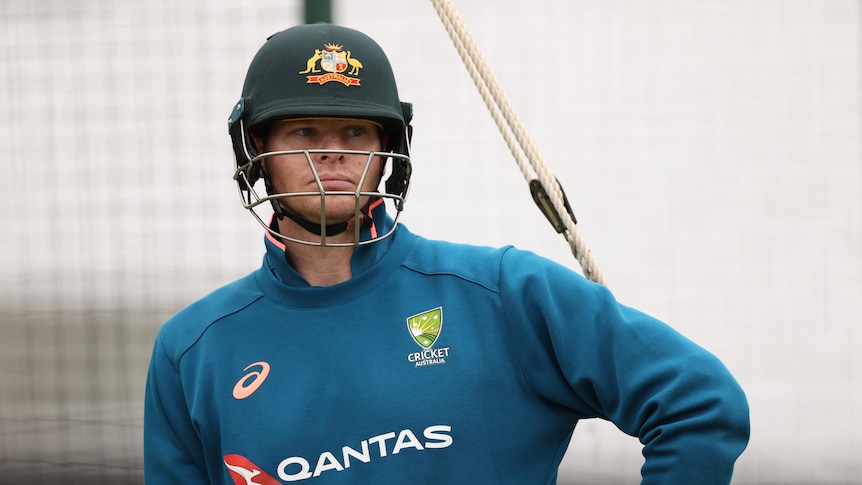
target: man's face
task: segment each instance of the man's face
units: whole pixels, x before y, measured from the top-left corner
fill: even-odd
[[[305,154],[278,155],[264,159],[262,163],[264,171],[277,193],[290,193],[303,192],[315,194],[309,196],[282,198],[280,203],[309,221],[320,222],[320,186],[327,192],[355,192],[359,184],[368,161],[368,154],[311,153],[310,157],[320,182],[319,187]],[[296,150],[353,150],[366,152],[381,151],[385,144],[378,124],[364,120],[329,118],[311,118],[279,121],[272,126],[264,147],[265,152]],[[329,195],[325,198],[327,225],[347,220],[355,214],[355,198],[351,195]],[[379,184],[381,175],[381,157],[375,157],[368,168],[366,177],[361,190],[365,192],[375,191]],[[359,202],[361,207],[368,202],[366,197]]]

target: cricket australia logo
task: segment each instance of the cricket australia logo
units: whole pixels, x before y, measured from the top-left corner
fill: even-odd
[[[432,346],[437,340],[442,329],[443,321],[442,306],[407,318],[407,325],[411,338],[424,349],[419,352],[409,353],[407,360],[412,363],[417,367],[430,365],[445,364],[445,360],[449,355],[449,347],[436,349]]]
[[[307,61],[306,69],[298,73],[307,77],[307,84],[323,84],[334,81],[339,82],[347,86],[360,86],[360,80],[358,74],[364,65],[357,59],[352,57],[351,51],[345,51],[342,45],[326,43],[323,49],[315,49],[314,53]]]

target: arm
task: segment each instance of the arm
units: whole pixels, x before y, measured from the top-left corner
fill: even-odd
[[[146,387],[144,422],[144,474],[146,483],[151,484],[184,483],[199,484],[211,483],[206,473],[201,444],[194,426],[189,415],[185,397],[176,364],[169,356],[164,346],[163,335],[160,333],[156,340],[150,364]]]
[[[644,446],[643,484],[687,483],[725,484],[730,482],[734,463],[747,444],[749,433],[748,405],[740,386],[717,358],[656,319],[618,303],[607,289],[588,282],[568,269],[529,254],[510,251],[503,259],[502,296],[522,366],[535,392],[574,411],[576,417],[600,417],[611,421],[624,432],[638,438]]]

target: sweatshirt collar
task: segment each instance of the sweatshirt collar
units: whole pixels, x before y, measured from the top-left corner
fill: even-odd
[[[402,224],[398,224],[392,235],[374,243],[355,247],[351,260],[352,278],[345,282],[326,287],[311,286],[286,260],[283,243],[275,239],[270,233],[266,231],[265,242],[266,251],[262,267],[257,273],[257,280],[267,294],[278,297],[283,303],[296,307],[313,307],[348,300],[360,296],[392,275],[405,257],[414,237]],[[394,223],[384,212],[383,224],[388,224],[387,229]]]

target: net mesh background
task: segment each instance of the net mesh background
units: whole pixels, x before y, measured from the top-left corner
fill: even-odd
[[[862,328],[862,35],[862,4],[848,0],[711,0],[495,1],[463,0],[454,2],[544,157],[569,194],[582,233],[619,300],[658,316],[722,358],[746,389],[752,408],[752,442],[738,464],[734,483],[852,483],[862,475]],[[262,230],[238,204],[226,121],[250,60],[267,35],[302,21],[301,1],[225,1],[3,0],[0,4],[0,149],[7,175],[0,180],[0,483],[140,483],[142,479],[142,398],[148,358],[158,325],[185,305],[260,265]],[[428,237],[499,246],[511,243],[578,269],[567,247],[532,204],[529,192],[429,2],[333,1],[334,21],[369,32],[392,58],[402,98],[415,104],[414,177],[403,222]],[[638,442],[602,421],[581,422],[561,468],[560,483],[637,483],[641,461]]]

